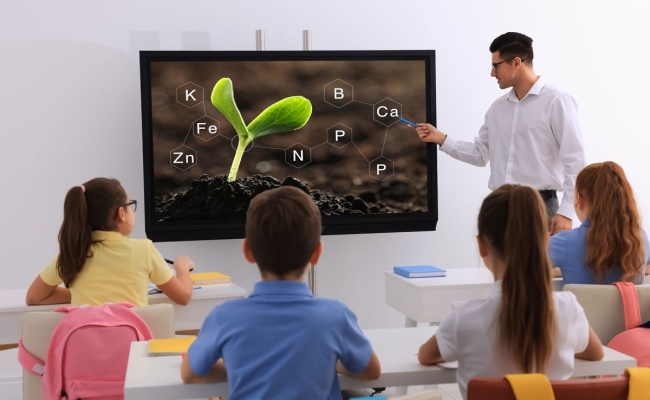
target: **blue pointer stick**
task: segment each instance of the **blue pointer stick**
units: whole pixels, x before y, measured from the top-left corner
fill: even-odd
[[[416,128],[418,128],[418,125],[414,123],[403,118],[399,117],[399,120],[412,126]]]

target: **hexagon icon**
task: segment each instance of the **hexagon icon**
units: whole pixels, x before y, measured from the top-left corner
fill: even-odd
[[[196,150],[190,148],[184,145],[182,145],[170,151],[170,165],[184,171],[196,165],[197,161],[197,154]]]
[[[386,126],[389,126],[399,121],[402,114],[402,108],[401,104],[389,98],[386,98],[373,105],[373,119],[378,122]]]
[[[353,86],[350,84],[340,79],[336,79],[335,81],[331,82],[324,86],[324,101],[338,108],[340,108],[347,104],[353,100]]]
[[[341,148],[348,144],[352,142],[352,129],[349,127],[341,123],[337,123],[337,124],[327,129],[327,142],[333,145],[338,148]]]
[[[205,141],[209,141],[215,137],[220,133],[219,123],[220,122],[208,116],[204,116],[192,122],[192,131],[194,136],[199,138]]]
[[[394,165],[393,161],[385,157],[381,156],[369,162],[369,172],[370,176],[381,181],[382,181],[390,177],[394,174]]]
[[[177,102],[189,108],[192,108],[202,103],[204,99],[203,95],[203,88],[200,86],[192,82],[188,82],[176,88],[176,98]]]
[[[296,143],[285,150],[285,162],[290,165],[294,167],[299,169],[303,167],[311,162],[311,149],[304,145],[300,143]]]

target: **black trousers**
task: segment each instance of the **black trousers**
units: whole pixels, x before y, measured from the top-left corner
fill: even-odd
[[[557,192],[553,190],[540,190],[539,192],[543,200],[546,207],[547,216],[547,220],[550,227],[550,222],[552,218],[556,215],[557,211],[559,208],[559,204],[557,196]]]

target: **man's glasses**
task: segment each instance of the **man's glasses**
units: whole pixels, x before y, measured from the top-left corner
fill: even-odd
[[[513,57],[508,59],[507,59],[497,63],[493,63],[491,64],[493,69],[496,71],[499,65],[505,62],[510,61],[518,57]],[[525,60],[521,59],[521,63],[522,62]]]
[[[123,205],[125,207],[130,206],[134,213],[137,209],[137,200],[131,200],[131,201]]]

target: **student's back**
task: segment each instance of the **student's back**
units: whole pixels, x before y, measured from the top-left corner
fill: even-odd
[[[549,256],[554,267],[560,269],[565,284],[610,284],[614,282],[627,281],[638,284],[643,283],[646,272],[646,265],[650,263],[650,245],[647,237],[641,226],[639,214],[631,186],[627,180],[623,169],[612,161],[592,164],[584,168],[577,176],[575,210],[578,217],[582,222],[581,226],[573,230],[560,232],[550,238],[548,248]]]
[[[519,372],[512,351],[505,348],[500,344],[500,329],[497,321],[501,299],[501,281],[496,281],[488,291],[485,298],[453,303],[452,309],[455,316],[454,320],[445,320],[436,332],[441,353],[445,360],[458,360],[457,381],[465,394],[469,380],[475,377],[499,378],[506,374]],[[589,326],[583,310],[571,292],[553,292],[553,299],[556,312],[555,317],[557,329],[550,339],[554,347],[544,371],[549,379],[563,380],[571,378],[573,372],[575,354],[584,351],[587,347],[589,335]],[[530,372],[538,372],[535,367]]]
[[[532,188],[513,185],[503,185],[490,194],[483,202],[478,217],[478,247],[485,264],[494,276],[495,282],[485,298],[453,303],[452,313],[442,321],[435,335],[421,347],[418,356],[420,362],[427,365],[443,361],[458,361],[457,378],[462,395],[466,398],[467,384],[473,377],[499,377],[505,374],[543,372],[551,379],[568,379],[573,374],[574,358],[599,359],[603,357],[602,345],[588,324],[585,314],[573,294],[552,292],[551,265],[546,250],[549,235],[545,208],[539,193]]]
[[[304,280],[307,270],[318,262],[322,249],[320,240],[321,218],[319,209],[308,195],[294,187],[284,187],[263,192],[254,198],[247,213],[246,238],[243,243],[244,255],[248,261],[257,263],[262,278],[248,298],[227,302],[215,308],[206,319],[197,338],[191,346],[181,366],[181,376],[185,383],[199,383],[228,381],[230,388],[229,400],[270,399],[297,399],[333,400],[342,398],[338,382],[337,372],[361,379],[377,379],[380,373],[379,363],[368,341],[358,326],[355,315],[341,301],[313,298]]]
[[[350,371],[361,372],[368,366],[372,351],[369,343],[357,326],[355,315],[341,302],[329,299],[313,298],[306,284],[301,282],[280,280],[258,282],[249,298],[230,301],[215,309],[207,318],[199,336],[189,355],[193,369],[207,371],[215,362],[213,355],[215,350],[221,354],[226,364],[232,399],[276,398],[281,399],[337,399],[341,396],[336,373],[336,364],[339,359]],[[210,335],[206,339],[200,335]]]
[[[166,264],[149,239],[132,239],[117,232],[105,231],[92,231],[92,239],[97,242],[91,246],[93,256],[87,259],[82,269],[74,279],[74,283],[70,287],[71,301],[72,305],[101,305],[107,302],[127,301],[137,306],[144,306],[148,304],[148,297],[147,288],[149,280],[160,285],[167,283],[173,276],[172,271]],[[40,274],[41,279],[48,285],[57,286],[63,282],[57,271],[57,263],[59,256],[58,254]]]
[[[101,305],[105,303],[129,302],[138,306],[148,305],[148,281],[150,280],[174,301],[180,304],[188,304],[192,294],[192,284],[189,272],[194,265],[188,257],[180,256],[175,260],[176,278],[149,239],[132,239],[128,237],[134,228],[137,202],[129,198],[117,179],[95,178],[82,185],[71,188],[66,195],[64,203],[64,216],[59,235],[59,253],[42,271],[29,288],[26,297],[27,304],[52,304],[72,302],[72,305]]]

